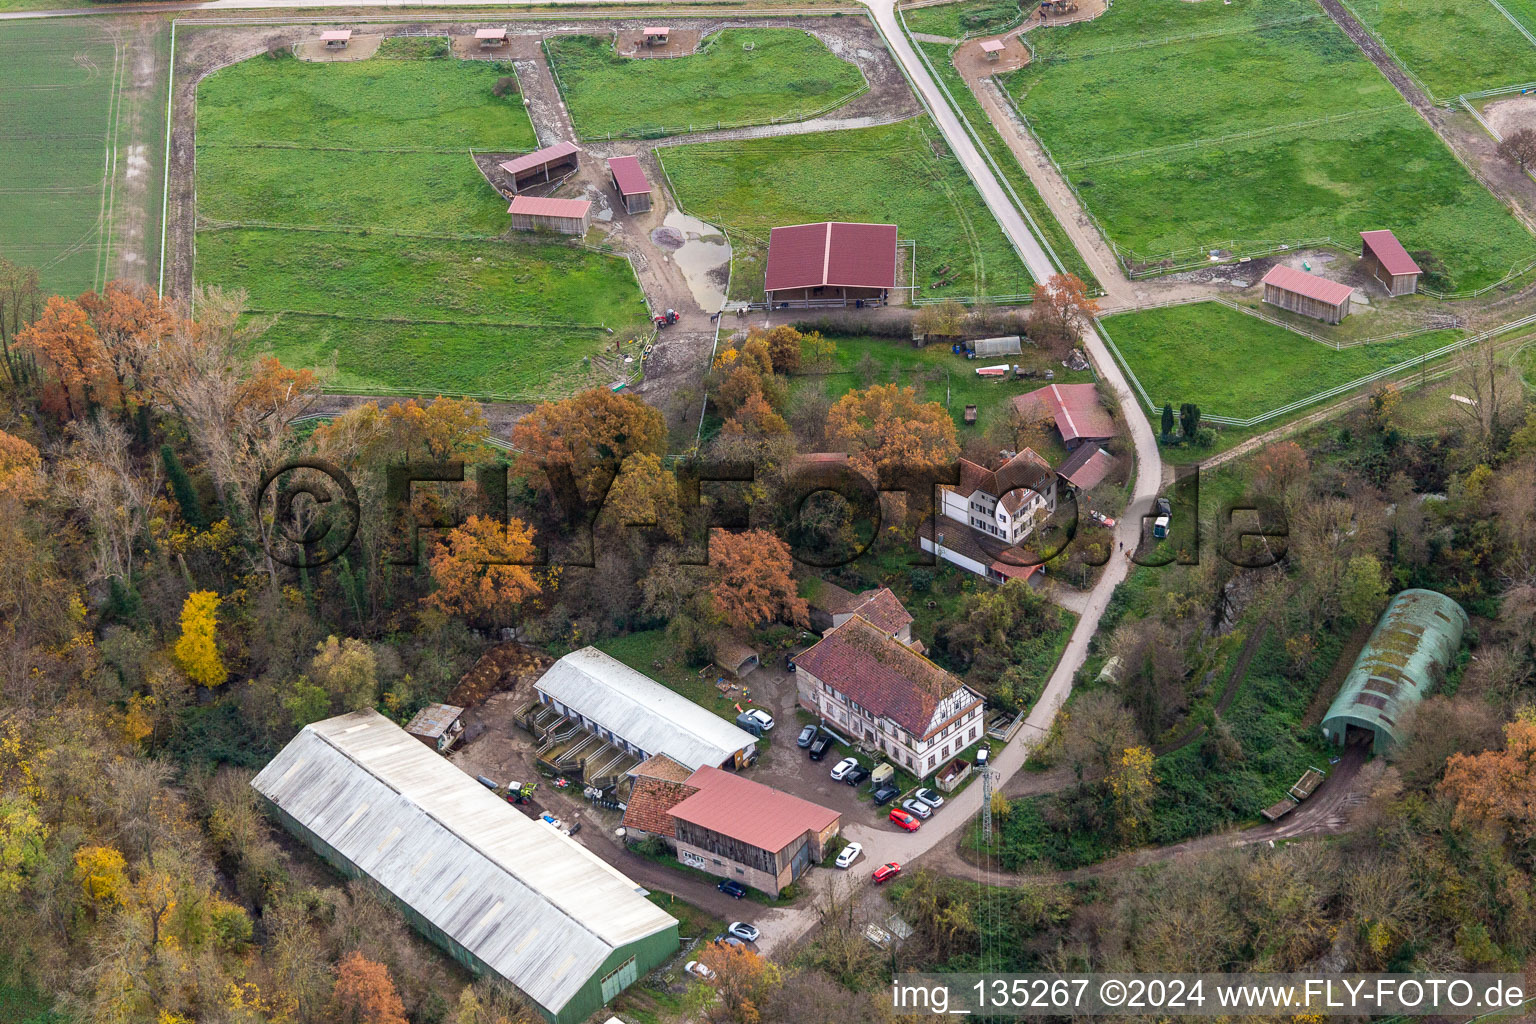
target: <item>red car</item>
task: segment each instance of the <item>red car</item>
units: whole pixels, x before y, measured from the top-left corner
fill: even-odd
[[[902,809],[896,808],[891,811],[889,815],[890,820],[909,832],[918,830],[921,824],[914,816]]]
[[[892,862],[884,865],[876,869],[873,874],[873,882],[878,885],[887,881],[899,875],[901,871],[900,863]]]

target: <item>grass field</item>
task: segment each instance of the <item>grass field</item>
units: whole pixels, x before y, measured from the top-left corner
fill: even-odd
[[[919,296],[1011,295],[1029,291],[1030,277],[966,175],[925,116],[894,124],[861,129],[739,142],[693,144],[657,150],[681,205],[692,214],[729,229],[733,251],[732,297],[761,301],[767,241],[771,227],[827,220],[896,223],[901,238],[915,240]],[[949,267],[950,284],[935,289],[942,268]]]
[[[0,32],[0,256],[40,269],[43,286],[53,292],[76,293],[101,286],[109,264],[104,239],[110,201],[108,162],[117,123],[116,93],[122,68],[112,39],[99,23],[60,20],[8,22]]]
[[[1184,402],[1198,403],[1204,413],[1240,418],[1251,417],[1452,343],[1462,332],[1439,331],[1399,340],[1336,350],[1218,303],[1203,302],[1106,317],[1104,323],[1129,367],[1154,402],[1171,402],[1176,409]]]
[[[1348,0],[1349,7],[1439,99],[1450,99],[1461,93],[1536,81],[1536,46],[1488,0],[1474,0],[1453,6],[1426,0]],[[1505,8],[1518,17],[1515,5],[1504,3]],[[1528,17],[1533,10],[1528,0],[1524,12]]]
[[[613,381],[609,327],[620,330],[645,321],[643,298],[626,260],[531,236],[491,237],[506,230],[505,203],[481,177],[467,151],[520,152],[535,146],[532,126],[518,96],[493,97],[492,84],[512,72],[510,64],[408,56],[428,50],[421,40],[388,40],[374,59],[351,63],[315,63],[258,57],[213,74],[199,86],[198,282],[246,288],[253,311],[278,317],[258,345],[291,366],[312,368],[332,389],[400,389],[538,400]]]
[[[1093,290],[1101,286],[1080,253],[1013,154],[950,59],[950,45],[914,41],[913,45],[926,56],[978,138],[997,166],[1067,271],[1075,274]]]
[[[1330,236],[1352,246],[1357,231],[1390,225],[1410,250],[1428,250],[1447,270],[1435,287],[1467,288],[1490,283],[1536,252],[1536,240],[1461,167],[1428,126],[1414,115],[1383,76],[1320,10],[1279,0],[1248,0],[1231,6],[1166,0],[1126,0],[1097,20],[1038,33],[1036,62],[1005,77],[1009,91],[1114,242],[1149,264],[1178,251],[1193,255],[1206,248],[1254,249],[1263,242]]]
[[[617,56],[611,37],[565,36],[552,38],[545,44],[576,130],[584,139],[615,134],[655,134],[666,128],[672,133],[694,126],[767,122],[774,119],[796,120],[815,113],[832,102],[862,90],[865,80],[856,66],[833,55],[820,40],[796,28],[734,28],[706,37],[698,54],[672,59],[636,59]]]
[[[63,1024],[65,1018],[51,1010],[52,1000],[33,990],[0,985],[0,1020],[12,1024]]]
[[[1017,24],[1022,20],[1023,7],[1032,12],[1037,5],[1033,0],[1021,5],[1018,0],[961,0],[957,2],[912,9],[902,14],[910,31],[942,36],[959,40],[969,36],[1001,31]]]

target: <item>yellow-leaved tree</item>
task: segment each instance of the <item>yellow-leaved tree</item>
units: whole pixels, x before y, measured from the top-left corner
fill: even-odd
[[[222,600],[214,591],[196,591],[187,596],[181,614],[181,635],[174,648],[175,659],[187,676],[196,683],[209,687],[220,685],[228,679],[228,672],[221,659],[217,643],[217,610]]]
[[[74,859],[74,876],[88,899],[94,904],[114,905],[124,903],[128,883],[125,857],[113,846],[86,846],[76,851]]]

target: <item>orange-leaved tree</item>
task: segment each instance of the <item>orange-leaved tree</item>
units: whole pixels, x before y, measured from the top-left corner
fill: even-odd
[[[827,438],[830,445],[849,454],[856,465],[877,470],[933,468],[951,462],[959,453],[955,425],[948,412],[939,403],[919,401],[913,388],[890,384],[875,386],[843,395],[829,410],[827,422]]]
[[[533,530],[514,518],[503,524],[490,517],[470,516],[463,525],[450,531],[428,560],[435,590],[425,599],[428,604],[444,612],[495,625],[507,624],[525,602],[540,593],[543,581],[553,582],[550,573],[535,574]]]
[[[61,296],[53,296],[48,299],[41,316],[17,335],[18,344],[30,352],[49,377],[55,399],[61,402],[68,419],[83,414],[107,368],[107,357],[98,334],[91,324],[86,311],[78,302]]]
[[[743,946],[713,944],[701,954],[700,960],[715,974],[713,981],[721,997],[705,1010],[706,1018],[715,1024],[759,1024],[763,1020],[762,1007],[771,993],[782,984],[782,973],[777,965]]]
[[[709,560],[707,589],[714,611],[730,626],[741,630],[774,619],[801,626],[808,624],[808,603],[798,596],[792,573],[792,557],[787,543],[767,531],[752,530],[737,534],[718,530],[711,532],[708,549]]]
[[[1505,749],[1489,750],[1472,755],[1457,753],[1447,758],[1445,774],[1440,789],[1456,801],[1456,820],[1458,824],[1483,823],[1504,827],[1515,840],[1524,843],[1536,838],[1536,713],[1526,711],[1505,727]]]
[[[1051,276],[1046,284],[1038,284],[1033,287],[1028,330],[1032,338],[1047,345],[1054,352],[1068,351],[1099,311],[1099,304],[1086,294],[1086,287],[1081,279],[1070,272]]]
[[[177,317],[173,307],[147,285],[115,279],[100,293],[88,292],[80,296],[78,302],[88,316],[100,340],[121,400],[125,406],[140,399],[147,388],[149,358],[158,342],[175,329]]]
[[[22,438],[0,431],[0,506],[14,502],[26,502],[41,496],[44,482],[40,453],[36,447]]]
[[[588,496],[606,488],[627,455],[645,452],[664,455],[667,431],[663,415],[638,398],[594,388],[563,401],[542,403],[519,421],[512,431],[512,444],[526,452],[518,461],[518,471],[543,485],[549,483],[543,467],[563,462],[568,463],[579,487]]]
[[[402,1001],[385,966],[353,951],[339,962],[332,997],[332,1019],[339,1024],[408,1024]]]

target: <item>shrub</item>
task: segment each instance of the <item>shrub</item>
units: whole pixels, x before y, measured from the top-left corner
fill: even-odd
[[[520,92],[518,80],[513,76],[502,76],[496,81],[492,91],[495,97],[500,98],[512,95],[516,95]]]

